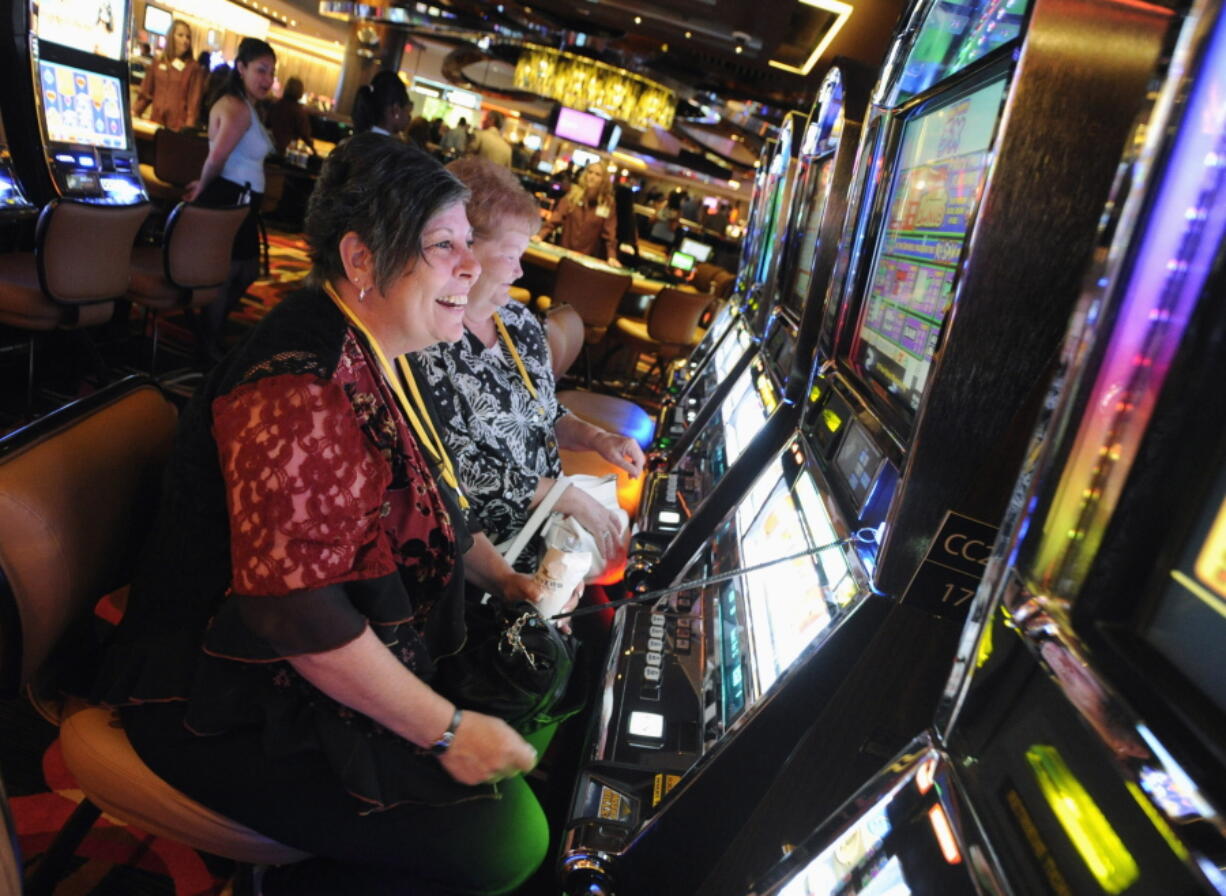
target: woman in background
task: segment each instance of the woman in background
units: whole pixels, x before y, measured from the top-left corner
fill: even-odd
[[[264,160],[274,149],[273,142],[260,120],[254,104],[266,98],[272,87],[275,73],[276,57],[272,47],[263,40],[247,37],[241,41],[233,67],[209,114],[209,151],[198,180],[188,185],[184,199],[215,207],[248,204],[250,210],[235,239],[230,275],[219,298],[207,307],[204,316],[211,345],[206,350],[222,350],[224,319],[259,274],[259,208],[265,186]]]
[[[190,26],[183,20],[177,19],[173,22],[164,52],[148,67],[138,95],[133,105],[133,116],[139,116],[152,105],[148,119],[173,130],[195,127],[204,86],[205,74],[193,57]]]
[[[542,232],[543,239],[558,228],[562,228],[561,245],[565,248],[605,260],[614,267],[622,267],[618,259],[617,222],[616,204],[609,174],[603,162],[593,162],[585,168],[566,196],[559,200]]]
[[[299,77],[291,77],[286,81],[281,98],[273,103],[269,111],[268,121],[275,149],[278,154],[283,154],[288,146],[295,140],[303,140],[311,154],[315,154],[311,130],[309,114],[301,102],[304,92],[304,84]]]
[[[378,134],[398,136],[407,127],[413,106],[404,83],[395,72],[385,70],[377,73],[368,84],[359,88],[355,97],[352,117],[356,133],[371,131]]]

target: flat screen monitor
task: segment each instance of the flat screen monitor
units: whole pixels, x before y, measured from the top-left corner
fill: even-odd
[[[886,208],[852,342],[849,360],[855,372],[907,422],[913,421],[933,364],[941,331],[952,304],[956,277],[968,231],[988,170],[989,154],[1007,85],[1001,77],[920,112],[905,123]]]
[[[603,141],[607,120],[599,116],[560,105],[557,111],[557,115],[551,131],[558,137],[595,148],[603,147]]]
[[[80,144],[102,148],[127,149],[128,145],[120,78],[41,59],[39,65],[43,107],[48,138],[52,142]]]
[[[1226,472],[1219,474],[1216,486],[1200,509],[1189,538],[1176,555],[1176,561],[1139,628],[1139,634],[1222,712],[1226,714],[1226,663],[1223,659],[1222,646],[1226,638]]]
[[[33,11],[31,19],[33,33],[41,40],[49,41],[87,53],[118,61],[124,59],[126,26],[128,13],[127,0],[40,0],[31,4]]]
[[[678,251],[683,252],[693,257],[696,262],[701,263],[705,263],[710,262],[713,252],[713,246],[689,237],[683,237],[678,247]]]
[[[695,257],[683,251],[677,250],[671,254],[669,262],[669,268],[687,272],[692,271],[695,265]]]
[[[533,151],[540,149],[542,145],[542,140],[539,134],[526,134],[522,141],[524,148]]]
[[[173,23],[173,15],[168,11],[150,4],[145,6],[143,29],[151,34],[168,35]]]

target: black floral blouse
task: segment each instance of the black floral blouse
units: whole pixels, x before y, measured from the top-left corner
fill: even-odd
[[[461,484],[486,534],[496,544],[509,540],[522,528],[529,515],[529,506],[541,477],[557,477],[562,472],[555,432],[556,422],[568,412],[557,403],[547,344],[542,326],[523,305],[513,301],[498,311],[535,387],[537,398],[531,396],[510,354],[501,339],[490,349],[468,330],[456,344],[437,344],[418,354],[419,365],[429,383],[446,443],[456,463]]]

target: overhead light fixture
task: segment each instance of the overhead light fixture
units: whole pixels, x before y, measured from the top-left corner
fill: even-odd
[[[687,30],[684,34],[685,38],[689,39],[692,38],[692,32]]]
[[[802,65],[796,66],[773,59],[768,61],[770,66],[803,76],[807,76],[851,15],[853,6],[841,0],[800,0],[805,4],[829,12],[835,16],[833,23],[826,29],[806,60]]]
[[[535,44],[522,44],[513,79],[514,87],[557,100],[568,106],[584,110],[600,111],[641,130],[654,125],[667,130],[673,125],[677,99],[675,92],[663,85],[630,71],[582,56]]]
[[[634,23],[637,25],[641,25],[642,21],[642,17],[636,15],[634,18]]]

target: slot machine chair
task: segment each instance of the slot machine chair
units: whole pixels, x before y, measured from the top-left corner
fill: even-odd
[[[192,801],[157,777],[138,757],[112,712],[71,698],[61,702],[43,698],[53,680],[87,681],[94,639],[93,608],[99,599],[130,581],[138,548],[152,522],[161,468],[170,451],[176,424],[176,410],[157,386],[144,377],[129,377],[36,421],[0,441],[0,688],[9,695],[29,686],[38,709],[59,727],[63,759],[85,797],[27,878],[27,896],[47,895],[101,811],[157,835],[240,862],[285,863],[305,858],[304,854],[268,839]]]
[[[155,377],[159,334],[159,312],[200,308],[217,299],[229,274],[234,239],[249,210],[247,206],[212,208],[181,201],[172,211],[167,221],[161,247],[141,247],[133,250],[128,298],[145,309],[142,332],[149,333],[151,341],[148,372]],[[198,343],[203,350],[203,340],[198,336]]]
[[[78,329],[106,324],[115,314],[115,303],[127,294],[130,279],[129,266],[136,234],[149,213],[149,202],[125,206],[108,206],[58,198],[43,208],[37,224],[34,251],[0,254],[0,323],[29,332],[25,408],[32,406],[35,377],[35,351],[37,334],[60,329]]]
[[[712,294],[666,287],[660,291],[652,301],[645,320],[618,317],[615,336],[618,341],[618,348],[625,347],[633,354],[632,372],[636,371],[638,358],[644,354],[651,354],[655,360],[647,374],[635,388],[641,392],[654,375],[661,375],[669,362],[687,353],[700,341],[703,331],[699,329],[699,322],[714,299]]]
[[[184,133],[163,127],[154,132],[153,165],[141,164],[141,173],[147,191],[152,199],[171,205],[179,201],[187,185],[200,177],[201,171],[208,152],[208,139],[202,134]]]
[[[556,268],[552,294],[544,305],[549,308],[553,303],[567,303],[578,312],[584,323],[584,342],[581,350],[584,360],[585,382],[589,389],[592,383],[590,348],[603,340],[616,315],[619,304],[632,284],[632,275],[619,274],[590,267],[571,258],[563,257]]]

